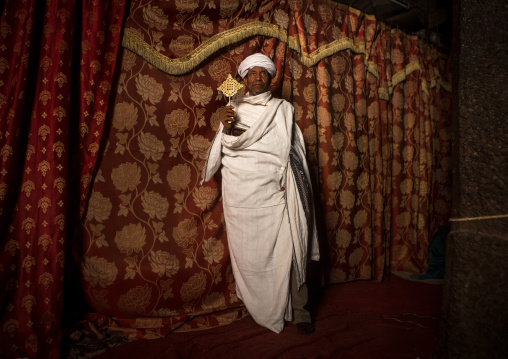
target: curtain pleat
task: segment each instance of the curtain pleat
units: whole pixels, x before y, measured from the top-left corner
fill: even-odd
[[[59,357],[63,303],[67,312],[85,311],[86,330],[105,330],[132,338],[160,338],[175,330],[195,330],[231,323],[247,314],[237,295],[232,275],[220,193],[220,176],[201,186],[199,182],[207,151],[219,124],[218,113],[228,100],[216,89],[246,56],[259,51],[271,57],[279,70],[270,87],[276,96],[287,100],[295,107],[295,120],[304,135],[314,191],[324,284],[361,280],[381,280],[392,271],[425,272],[428,264],[427,251],[431,235],[447,224],[451,211],[451,97],[449,57],[416,38],[392,28],[354,9],[323,0],[255,1],[221,0],[131,1],[127,10],[123,1],[6,1],[0,24],[0,278],[1,288],[0,357]],[[63,300],[64,273],[68,292]]]
[[[381,280],[393,270],[420,273],[426,271],[428,242],[431,234],[446,224],[450,213],[450,199],[443,200],[450,185],[450,168],[445,159],[450,149],[446,137],[450,121],[449,90],[440,86],[449,84],[449,72],[440,61],[447,58],[417,39],[352,9],[323,1],[256,2],[183,0],[174,2],[134,1],[126,21],[121,68],[106,146],[82,225],[82,282],[91,311],[86,317],[89,325],[134,338],[159,338],[175,330],[193,330],[230,323],[246,314],[236,295],[230,264],[220,193],[220,177],[200,186],[200,176],[209,146],[218,127],[218,112],[228,102],[216,88],[230,74],[234,75],[241,60],[256,51],[270,55],[279,70],[272,82],[271,90],[294,105],[296,122],[304,134],[312,178],[325,284],[362,280]],[[436,177],[436,165],[442,172]]]
[[[83,2],[85,19],[77,18],[79,2],[71,1],[7,1],[0,22],[0,87],[0,145],[2,153],[0,188],[2,244],[0,255],[2,291],[0,357],[60,357],[65,257],[67,235],[69,174],[74,167],[83,168],[85,175],[94,171],[95,161],[87,158],[81,160],[81,165],[68,165],[73,160],[69,144],[79,141],[84,153],[92,152],[95,142],[100,142],[104,118],[100,114],[106,112],[120,36],[121,23],[123,18],[123,0],[102,4],[98,2]],[[91,55],[79,59],[82,67],[81,75],[73,73],[77,54],[73,53],[76,43],[86,49],[86,41],[90,44]],[[93,137],[69,137],[69,131],[78,121],[94,131]],[[100,105],[79,108],[71,106],[74,97],[83,98],[90,104],[90,97],[96,98]],[[108,14],[109,18],[97,18],[100,13]],[[93,121],[87,119],[86,112],[92,117]]]

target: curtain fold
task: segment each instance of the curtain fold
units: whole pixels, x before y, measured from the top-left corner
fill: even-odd
[[[279,70],[271,85],[272,92],[294,104],[296,122],[304,134],[314,190],[324,284],[340,283],[355,280],[381,280],[394,269],[423,274],[427,267],[427,250],[431,234],[447,224],[451,211],[450,152],[451,95],[449,57],[419,40],[354,9],[323,0],[303,1],[178,0],[174,1],[132,0],[127,10],[123,0],[102,1],[6,1],[0,22],[0,275],[1,291],[0,356],[55,357],[60,356],[63,274],[70,275],[66,287],[76,285],[89,308],[85,323],[93,328],[136,338],[159,338],[175,330],[192,330],[227,324],[247,314],[236,294],[230,263],[220,192],[220,176],[203,186],[198,185],[207,150],[219,125],[218,113],[228,100],[216,89],[246,56],[259,51],[273,58]]]
[[[221,203],[219,179],[199,186],[200,174],[208,148],[218,126],[218,112],[228,102],[216,88],[230,73],[234,76],[239,63],[253,52],[263,52],[273,59],[279,69],[270,90],[295,106],[295,119],[304,134],[316,201],[325,284],[362,280],[382,280],[392,269],[420,273],[426,270],[428,241],[432,233],[448,222],[451,198],[445,196],[450,186],[449,147],[450,100],[448,70],[442,64],[448,60],[417,38],[395,30],[358,11],[323,1],[256,2],[179,0],[173,3],[142,0],[132,2],[123,40],[122,66],[113,106],[111,127],[83,223],[82,281],[92,313],[87,314],[88,324],[133,338],[159,338],[174,330],[191,330],[226,324],[246,314],[236,295],[230,265]]]
[[[81,125],[86,124],[94,130],[93,137],[83,138],[80,146],[93,153],[93,143],[100,140],[102,118],[101,113],[106,111],[120,36],[123,1],[101,4],[97,2],[53,1],[6,1],[0,22],[0,75],[1,79],[0,112],[0,133],[2,154],[0,188],[2,234],[1,263],[2,300],[0,353],[2,357],[60,357],[66,236],[66,222],[68,218],[69,143],[79,139],[69,137],[69,128],[79,121],[80,109],[71,106],[74,95],[90,102],[90,96],[96,98],[100,105],[83,107]],[[94,53],[81,59],[82,76],[73,74],[75,55],[73,50],[76,43],[83,45],[88,41]],[[86,158],[81,163],[86,175],[94,171],[95,162]],[[85,20],[76,17],[80,5],[84,6]],[[93,123],[87,124],[86,111],[93,117]],[[84,80],[99,81],[95,87]],[[110,18],[97,18],[102,13]]]

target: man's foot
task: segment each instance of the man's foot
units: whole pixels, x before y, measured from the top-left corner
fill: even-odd
[[[313,325],[309,322],[301,322],[295,324],[297,328],[298,333],[304,335],[308,335],[312,334],[315,330]]]

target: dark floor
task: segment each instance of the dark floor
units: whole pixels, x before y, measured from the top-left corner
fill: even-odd
[[[163,339],[126,342],[121,338],[107,338],[99,342],[90,336],[73,343],[67,358],[176,358],[367,358],[417,358],[422,359],[431,358],[435,348],[442,294],[442,280],[413,281],[406,275],[400,273],[381,283],[363,281],[332,285],[319,292],[315,292],[314,305],[311,310],[315,320],[315,333],[308,336],[298,334],[295,327],[289,324],[282,333],[276,334],[255,324],[248,317],[226,326],[199,331],[182,333],[173,333]]]

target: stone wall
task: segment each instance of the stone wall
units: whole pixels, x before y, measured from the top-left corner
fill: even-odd
[[[447,256],[442,316],[436,354],[437,358],[508,358],[508,218],[493,219],[484,217],[508,214],[508,0],[454,0],[453,54],[454,58],[453,89],[454,93],[453,142],[453,217],[463,221],[453,221],[451,232],[447,239]]]

